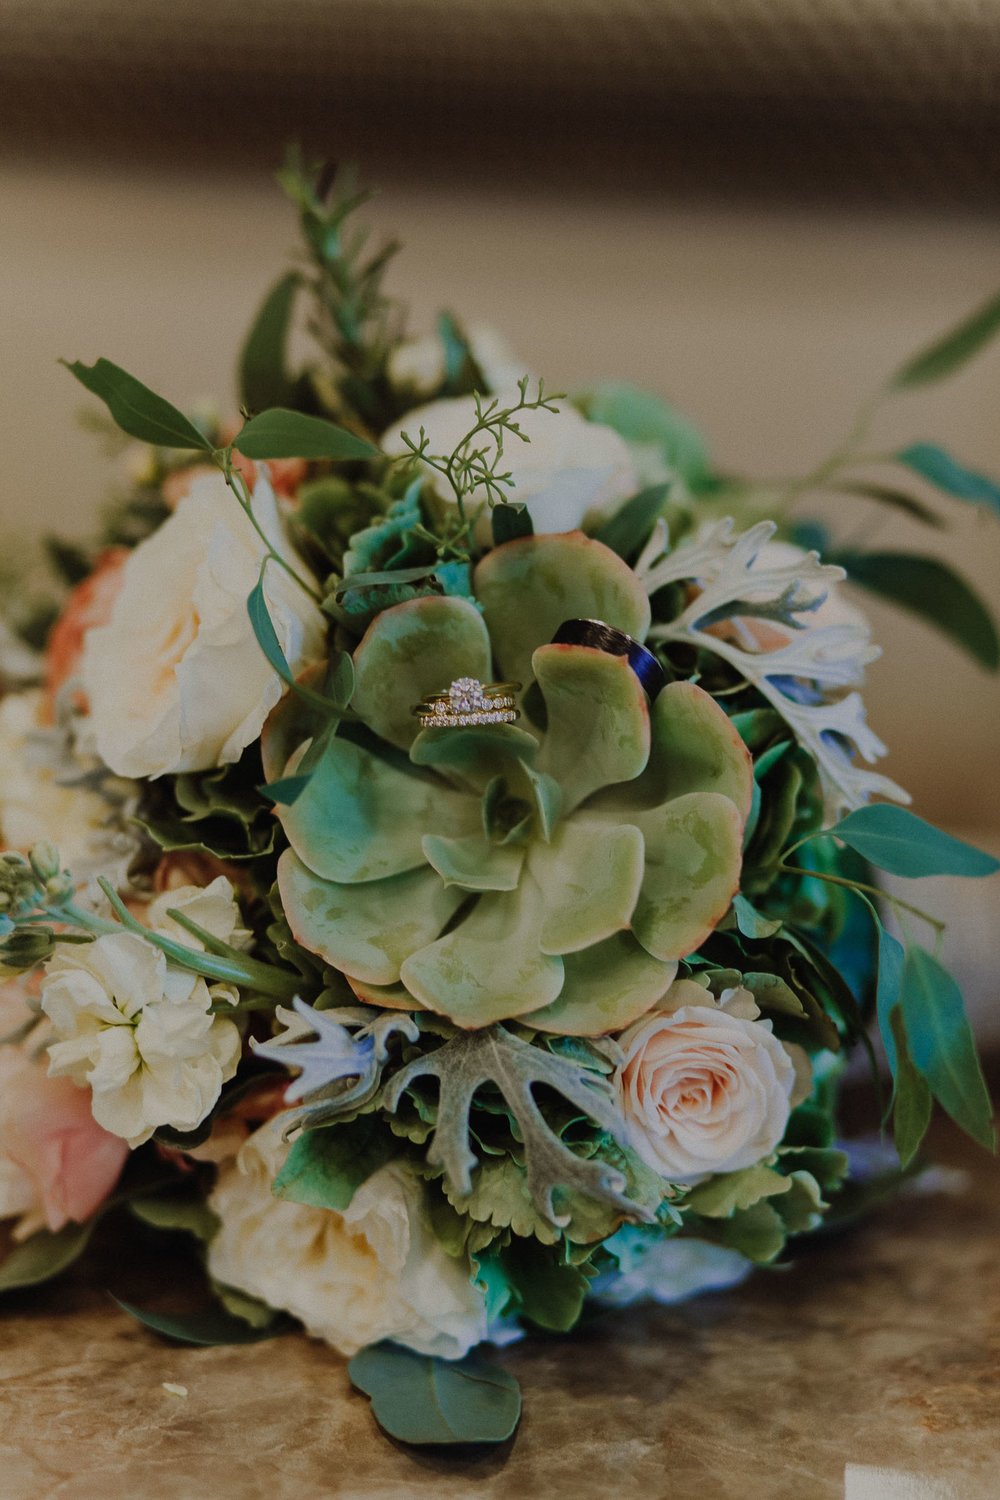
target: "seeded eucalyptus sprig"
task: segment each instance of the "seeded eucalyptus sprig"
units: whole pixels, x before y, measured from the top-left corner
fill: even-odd
[[[409,463],[418,461],[443,475],[452,490],[458,511],[458,528],[445,538],[452,551],[467,542],[476,516],[467,510],[466,501],[477,491],[482,491],[488,507],[510,503],[521,509],[517,501],[510,502],[508,492],[514,485],[512,471],[501,469],[506,434],[526,443],[531,442],[515,419],[522,412],[542,410],[557,414],[559,410],[557,403],[566,397],[561,393],[547,395],[542,379],[538,380],[536,396],[528,397],[529,378],[526,374],[517,383],[519,398],[514,404],[502,406],[500,397],[486,398],[477,392],[473,394],[476,420],[449,455],[440,455],[429,452],[429,440],[422,426],[415,441],[406,431],[399,434],[410,453]]]

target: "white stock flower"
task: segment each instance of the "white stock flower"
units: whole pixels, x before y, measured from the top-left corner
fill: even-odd
[[[312,1207],[274,1197],[270,1188],[290,1149],[280,1138],[285,1116],[275,1116],[244,1144],[235,1164],[222,1170],[209,1203],[222,1223],[208,1250],[208,1270],[214,1278],[295,1315],[312,1336],[324,1339],[345,1356],[386,1337],[425,1354],[457,1359],[486,1336],[485,1294],[471,1282],[468,1261],[449,1257],[436,1237],[423,1207],[421,1183],[403,1166],[393,1162],[379,1169],[356,1192],[344,1212]]]
[[[209,768],[238,760],[243,750],[259,737],[263,722],[285,689],[257,642],[247,611],[247,599],[258,581],[265,545],[221,476],[200,474],[173,514],[129,556],[109,624],[87,631],[81,675],[90,710],[89,739],[102,759],[120,776],[144,777]],[[280,645],[294,672],[322,654],[326,626],[316,603],[273,561],[266,570],[264,594]],[[275,550],[309,578],[284,534],[273,490],[261,473],[253,493],[253,513]]]
[[[134,840],[109,826],[111,809],[103,796],[86,788],[61,784],[43,745],[34,741],[40,732],[41,691],[5,694],[0,701],[0,846],[26,853],[36,843],[48,841],[58,846],[62,865],[82,881],[95,872],[117,876],[120,864],[134,851]]]
[[[231,986],[213,983],[167,962],[164,953],[139,935],[124,931],[99,937],[89,944],[59,949],[46,966],[42,983],[42,1005],[59,1039],[48,1048],[51,1076],[65,1075],[93,1090],[93,1117],[108,1131],[126,1139],[132,1148],[144,1143],[161,1124],[183,1131],[194,1129],[210,1113],[224,1082],[235,1074],[241,1051],[241,1035],[232,1020],[210,1013],[210,1004],[221,999],[234,1003],[239,996]],[[222,876],[203,890],[191,887],[164,894],[149,911],[157,930],[196,949],[202,945],[164,916],[167,905],[181,909],[213,935],[227,941],[241,937],[231,889]]]
[[[507,435],[499,469],[512,475],[513,486],[505,490],[505,497],[514,502],[525,502],[537,533],[566,532],[607,517],[640,487],[626,442],[610,427],[586,421],[571,405],[560,403],[557,411],[537,410],[519,413],[516,420],[528,443]],[[408,452],[400,436],[404,431],[416,442],[423,427],[432,456],[449,456],[477,422],[473,396],[440,400],[410,412],[382,436],[382,447],[392,456]],[[451,498],[451,490],[439,474],[426,470],[443,499]],[[481,487],[470,496],[473,506],[486,499]],[[501,404],[508,402],[509,392],[500,396]]]
[[[630,1026],[617,1039],[625,1055],[614,1076],[631,1144],[644,1161],[665,1178],[678,1183],[698,1181],[704,1174],[732,1172],[752,1165],[771,1153],[783,1138],[793,1097],[799,1093],[796,1063],[789,1051],[773,1034],[771,1021],[762,1021],[752,995],[744,989],[726,990],[717,1003],[708,991],[690,979],[674,982],[657,1011]]]

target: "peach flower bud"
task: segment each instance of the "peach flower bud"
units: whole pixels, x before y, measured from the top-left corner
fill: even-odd
[[[43,713],[48,722],[53,722],[56,697],[63,684],[78,673],[85,634],[91,627],[104,625],[110,620],[114,603],[122,583],[122,569],[130,549],[123,547],[112,547],[104,550],[99,556],[93,573],[70,591],[60,615],[51,631],[45,653],[46,674]]]

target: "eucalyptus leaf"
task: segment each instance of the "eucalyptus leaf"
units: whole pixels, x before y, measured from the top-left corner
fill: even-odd
[[[233,1315],[217,1303],[194,1312],[164,1314],[142,1309],[112,1295],[112,1300],[126,1313],[144,1326],[164,1337],[180,1342],[203,1346],[216,1346],[250,1344],[269,1339],[294,1327],[291,1319],[278,1312],[268,1324],[256,1326],[240,1317]]]
[[[669,493],[670,485],[663,483],[646,488],[625,502],[595,534],[595,538],[627,561],[631,561],[648,538],[656,521],[662,513]]]
[[[1000,870],[1000,862],[989,854],[936,828],[906,809],[885,802],[857,809],[825,831],[834,834],[871,864],[892,874],[908,878],[942,875],[985,877]]]
[[[962,1129],[988,1149],[995,1149],[995,1136],[991,1121],[993,1110],[958,984],[933,956],[915,944],[907,950],[900,987],[900,1005],[913,1064],[925,1078],[935,1098]]]
[[[913,471],[946,493],[959,499],[986,506],[1000,514],[1000,486],[988,476],[962,465],[949,453],[936,445],[922,443],[913,445],[895,454],[895,460]]]
[[[913,1160],[930,1124],[932,1109],[932,1096],[927,1083],[915,1067],[910,1057],[902,1011],[898,1003],[890,1010],[888,1028],[892,1040],[896,1088],[893,1118],[894,1140],[902,1168],[908,1167]]]
[[[852,582],[912,612],[950,637],[984,667],[995,671],[1000,665],[1000,638],[989,610],[967,582],[937,558],[896,552],[842,552],[835,553],[829,560],[844,566]]]
[[[79,362],[61,361],[82,385],[105,402],[113,419],[124,432],[145,442],[161,447],[212,451],[212,444],[184,414],[133,376],[106,359],[100,357],[92,367]]]
[[[897,1079],[897,1058],[895,1034],[892,1017],[898,1002],[905,954],[902,944],[878,922],[877,1016],[880,1033],[893,1078]]]
[[[513,1434],[521,1415],[521,1396],[515,1378],[474,1351],[459,1361],[446,1361],[385,1341],[361,1350],[348,1363],[348,1374],[353,1385],[370,1397],[376,1422],[391,1436],[413,1445],[447,1445],[503,1442]]]
[[[242,348],[239,364],[239,381],[242,404],[253,412],[284,405],[293,396],[295,381],[286,371],[285,358],[294,301],[301,282],[300,273],[293,271],[283,276],[270,290],[259,310]]]
[[[508,541],[533,534],[533,526],[529,510],[525,505],[517,506],[504,502],[498,502],[492,507],[491,518],[492,532],[494,545],[498,546]]]
[[[756,939],[767,938],[777,932],[782,926],[781,919],[768,919],[758,912],[746,898],[739,894],[733,897],[732,905],[738,929],[743,936]]]
[[[286,458],[351,460],[375,458],[380,452],[375,445],[347,430],[319,417],[311,416],[281,407],[274,407],[249,420],[234,441],[234,445],[245,457],[256,460]]]
[[[56,1276],[69,1267],[84,1251],[92,1233],[96,1220],[92,1219],[81,1224],[71,1222],[55,1233],[42,1229],[21,1243],[14,1246],[0,1264],[0,1292],[24,1288],[40,1284]]]
[[[851,482],[837,481],[835,488],[840,493],[854,495],[871,500],[901,512],[913,519],[938,529],[944,529],[945,523],[936,511],[922,501],[897,487],[861,481]],[[827,557],[832,549],[825,546],[818,549]],[[800,540],[800,545],[806,544]]]
[[[931,383],[950,375],[960,368],[986,345],[1000,329],[1000,293],[982,305],[956,327],[904,364],[890,380],[890,390],[905,390]]]

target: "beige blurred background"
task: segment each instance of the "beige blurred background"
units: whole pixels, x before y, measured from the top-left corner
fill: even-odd
[[[112,358],[179,403],[209,396],[231,408],[233,358],[249,318],[294,243],[294,218],[269,177],[290,137],[329,158],[353,158],[380,191],[371,221],[406,241],[391,286],[411,301],[418,329],[442,306],[502,330],[532,368],[569,389],[599,377],[627,377],[665,395],[703,427],[720,466],[761,475],[789,475],[813,465],[841,438],[858,404],[901,360],[1000,287],[1000,0],[632,0],[624,5],[583,0],[175,0],[168,8],[148,0],[8,0],[0,15],[0,253],[2,516],[5,531],[85,530],[113,476],[96,440],[73,423],[82,395],[56,358]],[[870,612],[886,655],[872,670],[868,714],[892,752],[885,769],[913,791],[918,811],[953,827],[1000,831],[996,744],[999,684],[921,624],[874,605]],[[878,447],[920,438],[941,442],[972,466],[1000,475],[1000,345],[947,384],[893,403],[875,431]],[[942,502],[950,530],[936,533],[864,509],[825,511],[840,535],[940,552],[995,601],[1000,560],[1000,525],[959,502]]]

